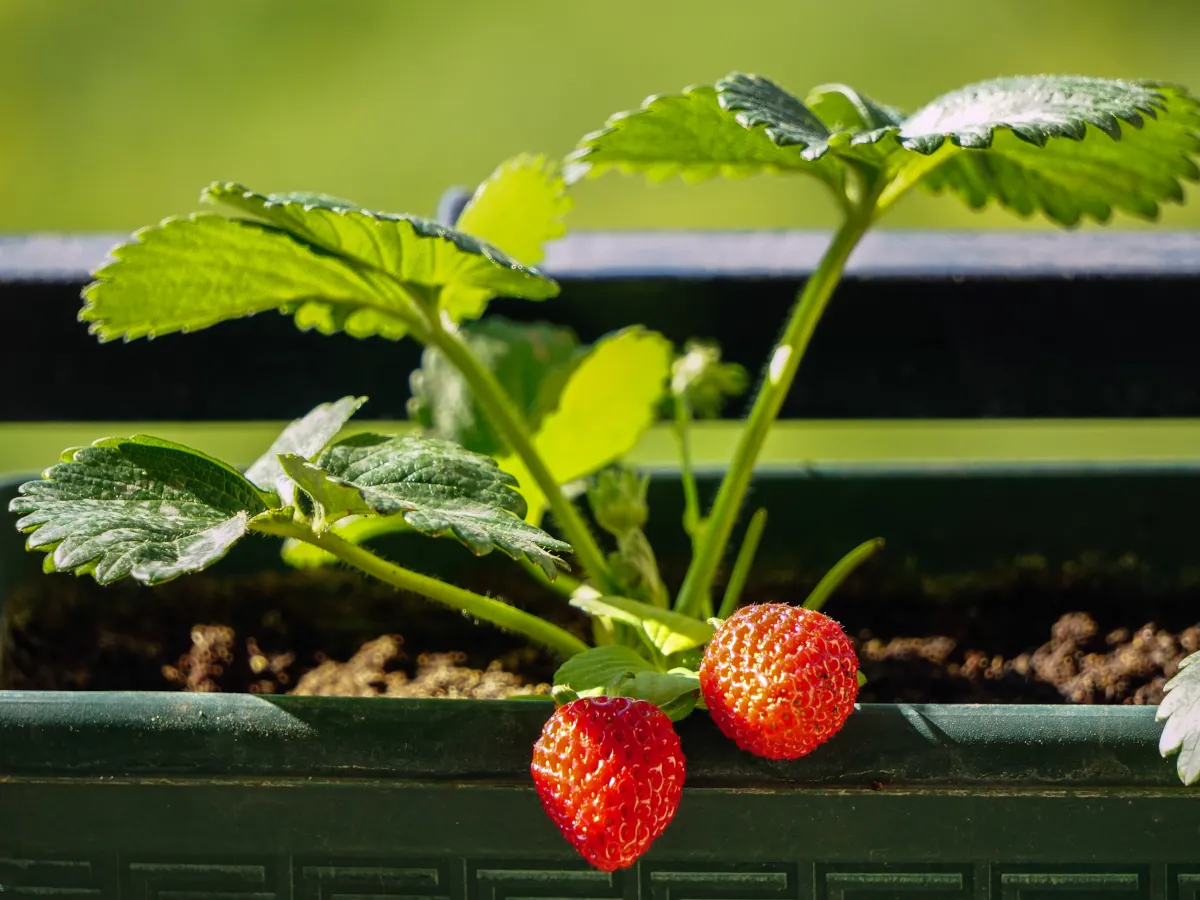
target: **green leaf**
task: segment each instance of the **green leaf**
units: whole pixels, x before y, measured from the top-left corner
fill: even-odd
[[[553,680],[554,685],[568,685],[577,692],[588,691],[597,688],[606,688],[637,672],[656,671],[653,665],[632,648],[615,644],[591,648],[566,660],[555,672]]]
[[[695,697],[701,688],[698,676],[695,672],[674,671],[667,673],[655,671],[638,671],[618,685],[619,696],[633,697],[654,703],[676,721],[689,715],[695,705]],[[677,700],[691,694],[691,703],[675,705]]]
[[[564,219],[573,204],[557,166],[542,155],[534,156],[523,154],[501,164],[489,178],[481,184],[460,215],[455,227],[491,244],[526,265],[535,265],[543,260],[547,243],[566,234]]]
[[[1087,215],[1103,223],[1115,208],[1150,219],[1157,216],[1160,202],[1183,200],[1180,181],[1200,178],[1192,157],[1200,153],[1200,105],[1181,88],[1152,82],[1132,82],[1074,76],[1043,76],[993,79],[950,92],[901,121],[899,111],[869,100],[841,85],[822,86],[808,95],[815,110],[764,78],[735,74],[718,83],[721,105],[737,112],[745,127],[765,126],[762,133],[781,147],[803,147],[803,154],[810,159],[840,158],[887,171],[889,178],[920,181],[930,190],[953,190],[975,208],[994,200],[1023,216],[1040,212],[1068,227]]]
[[[543,156],[520,155],[502,164],[477,190],[462,212],[455,227],[500,249],[526,266],[534,266],[543,260],[547,243],[566,234],[564,218],[572,203],[556,165]],[[441,305],[454,320],[477,317],[493,294],[483,289],[454,284],[443,289]]]
[[[286,477],[278,459],[281,454],[295,454],[306,460],[313,458],[336,436],[346,423],[368,398],[347,396],[331,403],[320,404],[303,417],[293,420],[280,434],[264,454],[246,470],[245,477],[263,490],[273,491],[279,495],[284,505],[292,505],[294,501],[291,478]]]
[[[733,116],[721,108],[715,87],[703,85],[685,88],[681,94],[649,96],[638,110],[620,113],[610,118],[603,129],[585,136],[566,160],[565,171],[568,183],[614,170],[630,174],[643,174],[653,181],[661,181],[677,175],[691,183],[720,175],[739,177],[764,173],[817,172],[820,167],[810,161],[795,147],[778,147],[762,131],[744,129]]]
[[[560,395],[557,409],[545,416],[533,443],[557,482],[562,485],[590,474],[627,454],[655,421],[671,365],[672,345],[661,334],[635,326],[609,335],[597,342],[585,358],[576,365]],[[517,476],[529,506],[529,521],[539,522],[546,500],[518,457],[509,455],[501,460],[501,466]]]
[[[700,690],[690,690],[659,706],[671,721],[681,721],[691,714],[696,709],[706,709]]]
[[[433,536],[452,534],[478,556],[498,549],[515,559],[526,558],[553,580],[562,562],[549,551],[570,551],[570,546],[522,520],[527,509],[512,476],[498,468],[494,460],[447,442],[423,437],[358,434],[330,446],[311,467],[284,462],[303,474],[300,484],[315,500],[327,498],[339,509],[349,496],[338,488],[357,491],[364,506],[382,515],[402,514],[407,523],[421,533]],[[321,479],[319,488],[312,480]]]
[[[666,656],[703,645],[712,639],[713,629],[707,623],[683,614],[624,597],[594,595],[587,592],[580,592],[571,598],[570,604],[592,616],[604,616],[642,629],[652,644]]]
[[[1180,662],[1178,671],[1166,684],[1164,698],[1156,711],[1156,721],[1166,723],[1160,738],[1159,751],[1164,758],[1178,752],[1177,771],[1182,782],[1186,785],[1194,784],[1200,776],[1200,665],[1195,664],[1200,660],[1199,652],[1190,655]]]
[[[496,315],[463,327],[460,334],[475,357],[496,377],[532,432],[539,427],[545,414],[557,406],[563,387],[581,350],[571,329],[544,323],[517,323]],[[409,376],[412,395],[407,411],[432,436],[458,443],[472,451],[494,456],[507,452],[507,446],[478,405],[464,377],[435,346],[424,349],[421,367]]]
[[[194,330],[273,309],[294,315],[300,328],[365,336],[403,337],[419,313],[413,303],[433,304],[439,291],[450,286],[531,299],[544,299],[558,294],[558,284],[476,238],[419,217],[372,212],[322,195],[260,194],[229,183],[209,186],[203,198],[238,208],[264,221],[233,219],[211,214],[172,219],[135,233],[133,240],[113,250],[114,261],[95,272],[95,280],[84,289],[81,317],[102,340],[127,339]],[[450,310],[452,319],[466,317],[463,310]]]
[[[697,672],[681,669],[662,672],[631,648],[618,645],[608,645],[590,649],[567,660],[555,673],[554,685],[568,687],[576,696],[622,696],[646,700],[660,707],[675,721],[685,718],[694,709],[700,686]]]
[[[376,333],[395,338],[404,335],[411,304],[394,282],[376,273],[354,267],[335,257],[319,253],[289,235],[261,225],[210,214],[164,220],[162,224],[135,232],[134,239],[112,250],[114,261],[99,269],[83,293],[84,303],[79,317],[100,340],[132,339],[199,330],[225,321],[273,310],[297,313],[298,322],[312,308],[337,309],[336,329],[358,336]],[[332,317],[327,330],[335,330]]]
[[[539,300],[558,295],[558,285],[538,270],[524,265],[498,248],[473,235],[418,216],[370,211],[345,201],[314,194],[260,194],[235,183],[216,183],[207,188],[203,198],[245,211],[323,249],[390,276],[422,296],[426,289],[464,289],[471,291],[472,303],[442,307],[454,321],[479,316],[490,297],[500,295]]]
[[[899,109],[876,102],[843,84],[825,84],[811,89],[803,104],[818,117],[831,134],[845,133],[856,134],[900,125],[906,115]]]
[[[860,669],[857,673],[857,683],[859,688],[863,687],[867,682],[867,678],[863,672]]]
[[[842,85],[828,85],[815,89],[810,95],[832,121],[826,124],[813,109],[773,82],[760,76],[733,73],[717,83],[720,104],[726,109],[736,112],[738,123],[752,130],[764,125],[761,132],[780,147],[799,147],[805,159],[822,164],[816,172],[826,180],[839,196],[845,196],[845,162],[852,161],[875,170],[884,168],[898,147],[895,137],[898,113],[893,109],[874,103]]]
[[[828,152],[830,132],[815,114],[798,99],[769,80],[757,75],[733,73],[717,83],[718,100],[723,109],[734,112],[736,120],[745,128],[750,129],[763,125],[765,135],[779,147],[794,146],[801,150],[802,158],[813,162]]]
[[[23,483],[9,510],[22,516],[17,523],[18,530],[29,533],[27,549],[47,551],[46,570],[91,573],[101,585],[126,577],[154,585],[205,568],[223,557],[232,545],[247,532],[252,517],[268,512],[269,499],[233,468],[190,448],[147,436],[137,435],[127,438],[107,438],[63,453],[63,462],[49,468],[40,480]]]
[[[374,515],[377,511],[374,506],[365,500],[362,489],[335,478],[302,456],[291,454],[280,454],[278,461],[282,469],[290,479],[310,497],[316,509],[315,528],[322,530],[343,518],[350,516]]]
[[[929,189],[954,191],[976,209],[993,200],[1023,216],[1040,212],[1069,227],[1086,216],[1105,223],[1115,208],[1145,218],[1157,217],[1160,203],[1184,199],[1180,180],[1198,180],[1200,173],[1193,159],[1200,151],[1200,103],[1181,88],[1150,82],[1129,82],[1068,75],[996,79],[951,92],[920,109],[904,122],[898,136],[904,149],[929,155],[946,144],[965,149],[926,177]]]

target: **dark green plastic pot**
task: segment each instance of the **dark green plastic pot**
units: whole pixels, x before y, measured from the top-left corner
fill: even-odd
[[[676,821],[635,868],[609,875],[586,868],[541,811],[527,771],[531,746],[550,709],[547,703],[272,697],[216,694],[0,692],[0,884],[14,896],[219,898],[670,898],[721,900],[784,898],[1039,898],[1055,896],[1200,897],[1200,802],[1159,755],[1152,707],[862,705],[835,739],[800,761],[778,764],[740,752],[699,712],[680,725],[689,782]],[[755,486],[774,511],[763,554],[763,570],[811,580],[848,545],[878,531],[892,537],[888,552],[855,583],[860,592],[995,576],[1036,547],[1049,573],[1085,556],[1100,570],[1132,554],[1143,562],[1120,582],[1133,600],[1192,590],[1183,527],[1200,503],[1200,467],[872,467],[765,472]],[[39,554],[24,554],[19,536],[0,533],[4,577],[9,587],[40,574]],[[652,508],[668,510],[679,485],[664,473],[653,484]],[[213,570],[270,564],[265,541]],[[656,523],[654,538],[669,549],[676,523],[669,512]]]

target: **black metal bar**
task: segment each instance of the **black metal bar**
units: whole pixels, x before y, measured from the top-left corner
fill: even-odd
[[[870,236],[851,260],[846,278],[819,329],[783,415],[789,418],[1185,417],[1200,416],[1200,358],[1193,338],[1200,330],[1200,232],[1141,231],[1044,233],[881,232]],[[121,235],[57,236],[0,237],[0,294],[7,339],[0,355],[0,421],[91,420],[238,420],[291,418],[320,401],[350,393],[368,394],[367,418],[404,417],[409,372],[420,360],[416,344],[302,334],[285,317],[263,316],[149,342],[100,345],[77,320],[80,289]],[[523,320],[546,319],[572,326],[584,341],[638,321],[680,342],[692,336],[720,339],[728,356],[758,372],[765,361],[799,284],[815,264],[827,238],[822,232],[581,232],[551,246],[545,268],[564,283],[562,297],[547,303],[496,300],[491,312]],[[741,415],[742,404],[732,404],[728,415]],[[279,373],[286,373],[286,390],[279,390]]]

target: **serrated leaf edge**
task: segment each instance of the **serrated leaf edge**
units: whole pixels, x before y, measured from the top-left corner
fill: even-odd
[[[567,231],[566,217],[575,203],[567,190],[568,186],[561,165],[546,154],[520,153],[497,166],[490,175],[479,184],[464,208],[464,212],[483,194],[490,185],[504,177],[505,173],[511,169],[520,168],[532,168],[550,184],[555,181],[557,176],[558,184],[553,193],[553,200],[560,205],[560,212],[550,220],[546,243],[564,237]],[[517,260],[526,270],[535,272],[552,281],[536,265]]]
[[[1180,695],[1171,694],[1179,685],[1186,669],[1195,664],[1200,663],[1200,651],[1188,655],[1180,661],[1177,671],[1164,685],[1164,698],[1156,710],[1155,721],[1169,725],[1172,718],[1181,711],[1182,700]],[[1174,754],[1179,754],[1177,761],[1177,772],[1183,784],[1190,785],[1200,779],[1200,771],[1193,774],[1190,778],[1185,775],[1183,758],[1184,744],[1184,734],[1172,735],[1165,726],[1159,740],[1159,754],[1165,759]],[[1168,736],[1178,738],[1168,742]]]
[[[26,526],[32,512],[22,501],[30,499],[26,488],[54,481],[52,474],[57,465],[78,463],[77,454],[93,448],[117,447],[125,443],[135,443],[144,446],[168,447],[202,459],[224,470],[250,487],[259,497],[265,508],[256,512],[242,509],[221,522],[214,523],[213,527],[239,519],[242,524],[242,537],[248,532],[251,520],[278,513],[279,498],[272,493],[263,491],[222,460],[190,447],[150,435],[140,433],[124,437],[110,436],[96,439],[89,444],[67,448],[61,453],[59,462],[44,469],[39,478],[24,482],[17,487],[17,494],[8,505],[9,512],[19,516],[15,526],[19,533],[26,535],[25,547],[28,552],[44,552],[42,568],[46,574],[68,571],[80,577],[90,575],[100,584],[107,584],[117,579],[101,580],[96,574],[96,569],[104,554],[64,570],[58,567],[54,557],[62,540],[37,544],[37,535],[49,521]],[[148,580],[129,574],[133,580],[148,584],[159,584],[178,576],[182,572],[168,579]],[[229,544],[209,564],[223,559],[235,542]]]
[[[1108,79],[1152,91],[1152,98],[1144,103],[1133,103],[1133,110],[1124,114],[1112,113],[1079,116],[1080,125],[1076,127],[1073,123],[1049,123],[1039,126],[1038,132],[1028,131],[1023,127],[997,123],[977,132],[939,132],[905,137],[903,122],[896,131],[902,146],[906,149],[926,155],[936,151],[947,141],[962,149],[989,149],[993,144],[996,130],[1001,129],[1013,133],[1018,139],[1039,147],[1044,147],[1048,139],[1058,137],[1078,141],[1084,140],[1086,133],[1085,124],[1093,126],[1115,141],[1122,137],[1121,122],[1138,129],[1144,126],[1143,114],[1157,120],[1158,112],[1169,112],[1169,98],[1158,89],[1166,88],[1178,92],[1177,97],[1200,113],[1200,103],[1182,86],[1160,81]],[[905,119],[906,124],[950,94],[964,92],[989,83],[985,81],[966,85],[930,101]],[[1060,75],[1027,76],[1047,79],[1071,77]]]
[[[239,182],[231,181],[213,181],[201,191],[201,202],[231,205],[221,197],[221,193],[238,194],[242,199],[259,201],[265,208],[298,206],[307,213],[317,209],[347,218],[358,218],[374,223],[404,223],[416,230],[418,226],[434,231],[433,235],[416,233],[417,240],[439,239],[451,244],[463,252],[470,253],[454,240],[454,234],[466,235],[479,244],[480,254],[494,265],[528,276],[533,280],[544,282],[557,288],[557,282],[536,266],[523,264],[492,244],[467,232],[455,229],[433,219],[412,214],[370,210],[356,205],[335,205],[351,203],[341,198],[325,197],[332,205],[306,202],[298,199],[277,199],[268,194],[256,191]],[[393,278],[397,276],[365,261],[312,243],[309,239],[288,230],[290,236],[311,246],[318,246],[322,252],[331,252],[355,265],[367,266]],[[254,215],[237,206],[243,214]],[[255,219],[241,220],[260,223]]]
[[[127,328],[118,333],[106,333],[106,320],[97,316],[92,295],[105,284],[112,281],[115,268],[127,262],[122,255],[123,251],[138,245],[145,246],[144,238],[148,234],[166,229],[175,224],[195,222],[205,219],[224,218],[215,213],[198,211],[185,215],[168,216],[153,224],[144,226],[133,231],[128,238],[112,246],[107,253],[105,261],[90,273],[90,280],[79,293],[83,302],[77,314],[77,321],[88,325],[88,334],[94,336],[99,343],[108,343],[120,339],[124,344],[140,339],[153,340],[157,335],[152,327]],[[218,315],[199,324],[190,324],[172,329],[171,333],[186,334],[202,330],[223,322],[256,316],[265,310],[251,309],[236,315]],[[279,303],[273,308],[280,313],[287,313],[293,301]],[[242,225],[263,228],[263,223],[250,220],[236,220]],[[290,233],[279,231],[287,238],[307,246]]]
[[[720,79],[716,84],[718,104],[726,111],[733,112],[736,121],[751,132],[761,125],[767,137],[778,147],[796,146],[805,160],[814,162],[825,156],[832,149],[829,140],[832,134],[802,100],[770,79],[753,73],[733,72]],[[810,144],[789,139],[769,120],[759,118],[751,111],[730,96],[734,88],[741,89],[745,83],[767,85],[790,97],[812,117],[812,125],[824,131],[821,143]]]
[[[637,108],[621,111],[610,115],[602,127],[586,134],[578,141],[576,148],[564,157],[562,167],[564,180],[568,186],[585,179],[591,180],[610,172],[628,175],[641,175],[653,182],[662,182],[677,176],[686,182],[696,183],[720,176],[733,179],[744,178],[760,174],[778,175],[804,173],[808,171],[807,161],[797,151],[797,165],[793,167],[770,163],[715,163],[706,166],[707,171],[702,174],[688,173],[690,164],[665,161],[650,168],[642,164],[614,162],[593,163],[586,160],[595,151],[594,142],[620,129],[622,121],[637,116],[654,113],[652,107],[660,101],[678,98],[692,101],[699,92],[717,91],[713,84],[696,83],[686,86],[681,91],[649,94]]]

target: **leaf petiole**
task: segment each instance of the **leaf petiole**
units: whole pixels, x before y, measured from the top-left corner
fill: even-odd
[[[555,479],[538,453],[519,414],[492,372],[482,365],[458,335],[449,329],[435,316],[430,316],[430,332],[425,337],[427,341],[437,347],[460,372],[469,385],[476,400],[501,434],[514,453],[518,455],[545,496],[558,524],[586,572],[596,581],[602,592],[614,592],[617,587],[602,552],[583,519]]]
[[[801,359],[819,320],[840,279],[846,262],[871,223],[877,198],[884,184],[873,187],[855,214],[842,224],[818,265],[800,292],[782,339],[774,351],[768,369],[739,440],[729,468],[722,482],[701,538],[700,547],[689,567],[675,603],[675,610],[703,619],[713,616],[711,588],[750,483],[756,461],[794,380]]]
[[[588,650],[587,644],[567,631],[536,616],[502,602],[415,572],[385,560],[359,545],[346,540],[330,530],[319,533],[294,520],[283,521],[267,519],[260,525],[252,523],[252,530],[294,538],[324,550],[344,562],[392,586],[413,592],[511,632],[520,634],[566,658]]]

